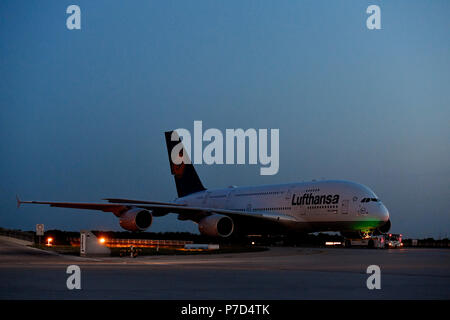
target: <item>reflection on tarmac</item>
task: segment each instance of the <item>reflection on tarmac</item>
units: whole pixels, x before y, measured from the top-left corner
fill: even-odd
[[[386,250],[332,248],[272,248],[268,251],[247,253],[180,256],[144,256],[133,259],[116,257],[86,258],[75,256],[61,255],[27,247],[23,241],[0,236],[0,299],[7,299],[450,299],[450,249],[408,249]],[[66,286],[66,267],[72,264],[80,265],[82,272],[82,290],[68,290]],[[366,268],[373,263],[381,267],[381,290],[368,290],[366,286]]]

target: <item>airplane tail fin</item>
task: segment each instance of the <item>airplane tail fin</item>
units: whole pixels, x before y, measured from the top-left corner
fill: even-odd
[[[179,164],[173,163],[171,155],[174,147],[181,143],[181,141],[178,135],[175,131],[169,131],[165,132],[165,136],[168,153],[171,172],[175,180],[178,197],[183,197],[190,194],[201,191],[206,190],[199,178],[191,161],[183,161]],[[182,144],[176,149],[180,149],[178,155],[181,158],[189,160],[189,156],[186,152]],[[174,134],[175,141],[172,141],[172,134]]]

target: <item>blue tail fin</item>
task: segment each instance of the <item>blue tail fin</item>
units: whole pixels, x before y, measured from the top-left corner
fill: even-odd
[[[175,180],[178,197],[183,197],[190,194],[197,192],[206,190],[196,172],[192,163],[182,163],[178,165],[173,163],[171,157],[172,149],[182,141],[174,131],[168,131],[170,132],[165,132],[165,136],[168,153],[171,172]],[[187,159],[189,156],[183,147],[178,155]],[[175,133],[176,140],[172,142],[172,133]]]

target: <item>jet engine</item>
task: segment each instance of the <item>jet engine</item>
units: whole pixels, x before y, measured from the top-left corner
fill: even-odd
[[[120,226],[124,229],[130,231],[143,231],[147,229],[152,224],[153,218],[151,212],[138,208],[133,208],[123,213],[120,217]]]
[[[233,220],[229,217],[224,215],[214,214],[204,218],[198,223],[198,227],[201,234],[209,236],[215,236],[215,237],[219,236],[224,238],[229,236],[233,233],[234,225]]]

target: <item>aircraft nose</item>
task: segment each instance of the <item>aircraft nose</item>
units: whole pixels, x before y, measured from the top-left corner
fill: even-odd
[[[378,221],[382,224],[387,223],[385,222],[389,221],[389,212],[385,206],[381,203],[376,203],[378,204],[374,204],[369,208],[368,209],[369,213],[372,217],[374,219]]]
[[[383,205],[385,204],[380,204],[380,205],[376,213],[376,215],[381,221],[385,222],[389,221],[389,217],[390,218],[388,209]]]

